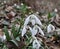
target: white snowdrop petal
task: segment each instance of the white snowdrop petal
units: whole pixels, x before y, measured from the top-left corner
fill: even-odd
[[[25,26],[29,23],[30,19],[28,19],[31,17],[26,18],[24,25]]]
[[[36,23],[40,25],[41,27],[42,25],[42,24],[40,20],[36,19]]]
[[[55,8],[55,10],[53,11],[57,12],[59,11]]]
[[[55,29],[55,28],[56,27],[52,26],[54,32]]]
[[[37,28],[34,26],[33,29],[33,33],[34,31],[33,35],[36,35],[38,32]]]
[[[24,5],[22,2],[21,5]]]
[[[41,45],[40,44],[38,40],[37,39],[33,41],[33,48],[38,49],[39,49]]]
[[[31,32],[32,36],[35,36],[37,33],[37,31],[34,27],[33,30],[30,26],[29,29]]]
[[[39,32],[44,36],[44,33],[41,28],[39,28]]]
[[[51,32],[51,29],[48,25],[47,27],[47,31],[48,33]]]
[[[44,33],[41,28],[39,28],[39,32],[44,36]]]
[[[6,40],[6,36],[5,35],[1,36],[0,34],[0,39],[2,43],[4,40]]]
[[[48,34],[51,30],[48,26],[47,29]]]
[[[55,30],[55,27],[51,24],[50,23],[47,27],[47,31],[48,33]]]
[[[14,4],[14,6],[17,6],[17,4]]]
[[[6,40],[6,36],[4,34],[3,36],[3,40]]]
[[[38,24],[42,26],[42,24],[40,20],[35,16],[36,22]]]
[[[32,36],[33,39],[38,39],[34,36]]]
[[[22,31],[22,38],[26,32],[26,27],[25,25]]]
[[[37,33],[37,29],[32,28],[34,29],[33,30],[32,35],[36,35]]]
[[[40,34],[44,36],[44,33],[40,27],[36,25],[36,26],[39,30],[39,33],[42,33]]]
[[[31,32],[32,32],[32,28],[30,26],[28,27]]]
[[[30,26],[29,28],[29,29],[32,34],[33,30]]]

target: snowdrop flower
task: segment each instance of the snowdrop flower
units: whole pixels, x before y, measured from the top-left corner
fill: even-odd
[[[6,36],[5,35],[1,36],[0,34],[0,38],[2,42],[5,40],[6,40]]]
[[[27,30],[26,31],[26,27],[25,25],[22,31],[22,37],[23,37]]]
[[[31,14],[33,15],[29,15],[26,19],[24,25],[25,26],[22,31],[22,36],[24,36],[24,34],[25,34],[27,29],[26,28],[29,22],[33,23],[31,24],[35,27],[32,27],[34,28],[28,27],[31,32],[32,36],[34,36],[38,33],[38,29],[39,31],[43,36],[44,34],[40,27],[38,27],[34,26],[35,24],[37,24],[41,26],[42,26],[42,24],[40,20],[35,16],[37,15]]]
[[[14,4],[14,6],[17,6],[17,4]]]
[[[6,36],[4,34],[2,38],[4,42],[5,39],[6,41]]]
[[[33,25],[37,24],[41,26],[42,26],[42,24],[40,20],[35,16],[37,15],[31,14],[33,15],[29,15],[26,19],[24,25],[27,25],[30,21],[32,24]]]
[[[36,17],[35,16],[36,20],[36,23],[40,25],[41,27],[42,25],[42,24],[40,20]]]
[[[33,30],[30,26],[29,28],[33,37],[34,36],[39,32],[40,33],[42,33],[40,34],[44,36],[44,32],[42,30],[39,26],[35,25],[33,28]],[[38,30],[39,30],[40,31],[38,31]]]
[[[22,2],[21,5],[24,5]]]
[[[6,3],[6,1],[3,2]]]
[[[50,33],[50,32],[55,30],[55,27],[51,24],[50,23],[47,27],[47,32]]]
[[[54,11],[57,12],[59,11],[55,8]]]
[[[33,41],[33,48],[35,49],[39,49],[41,46],[38,40],[37,39]]]

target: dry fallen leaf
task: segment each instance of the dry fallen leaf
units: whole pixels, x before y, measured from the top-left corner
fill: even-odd
[[[7,6],[9,7],[6,7],[5,11],[8,12],[12,10],[14,8],[11,6]]]
[[[8,13],[7,14],[8,19],[9,19],[13,18],[16,14],[16,13],[12,11]]]

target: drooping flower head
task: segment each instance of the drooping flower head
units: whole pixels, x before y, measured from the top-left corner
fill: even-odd
[[[26,19],[24,24],[24,27],[22,31],[22,36],[24,36],[25,33],[26,33],[27,30],[26,28],[28,27],[29,30],[29,29],[32,35],[32,36],[35,36],[38,32],[41,33],[41,35],[43,35],[44,36],[44,34],[42,30],[39,26],[42,26],[42,24],[41,22],[36,15],[33,14],[32,15],[30,15]],[[31,23],[32,26],[34,27],[32,27],[29,25],[28,24]],[[39,24],[37,25],[37,24]],[[38,26],[38,25],[40,25]],[[29,26],[29,27],[28,26]],[[39,31],[38,31],[39,30]]]
[[[34,49],[38,49],[42,46],[39,44],[41,44],[36,38],[33,42],[33,47]]]
[[[37,25],[42,25],[41,21],[38,19],[36,15],[32,14],[33,15],[29,15],[26,19],[24,25],[24,26],[28,24],[30,22],[33,24],[31,25],[39,24]]]
[[[50,32],[55,30],[55,27],[51,24],[50,23],[47,27],[47,33],[51,33]]]

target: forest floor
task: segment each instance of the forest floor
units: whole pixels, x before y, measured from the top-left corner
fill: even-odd
[[[9,2],[11,3],[4,1],[0,2],[0,36],[3,36],[4,35],[3,30],[5,25],[8,29],[8,31],[10,31],[12,27],[12,24],[15,23],[15,26],[19,27],[19,25],[21,25],[19,21],[17,21],[17,18],[19,20],[20,18],[24,18],[25,21],[25,18],[29,15],[33,13],[37,13],[38,14],[40,19],[41,19],[41,21],[45,23],[42,23],[46,25],[48,21],[52,23],[50,24],[53,24],[55,28],[59,30],[59,31],[58,35],[59,34],[60,36],[60,32],[59,28],[60,30],[60,0],[29,0],[31,1],[26,0],[25,2],[24,0],[24,3],[20,3],[23,2],[22,0],[19,4],[19,2],[16,3],[16,1],[12,2],[13,3]],[[48,39],[46,40],[45,38],[46,41],[45,42],[48,41],[48,42],[46,43],[44,43],[52,48],[49,49],[60,49],[60,37],[53,37],[52,35],[51,39]],[[51,19],[48,20],[47,18],[46,20],[46,15],[49,15],[49,13],[52,13],[52,16],[55,16],[53,20]],[[49,40],[53,40],[51,41],[49,41],[48,40]],[[54,33],[55,32],[51,33],[54,34]],[[45,17],[43,17],[44,15]],[[59,16],[56,16],[57,15]],[[43,36],[43,38],[44,38],[44,37]],[[55,38],[55,39],[54,40],[54,38]],[[57,38],[58,38],[58,39],[57,40]],[[58,42],[57,43],[57,41],[58,41]]]

